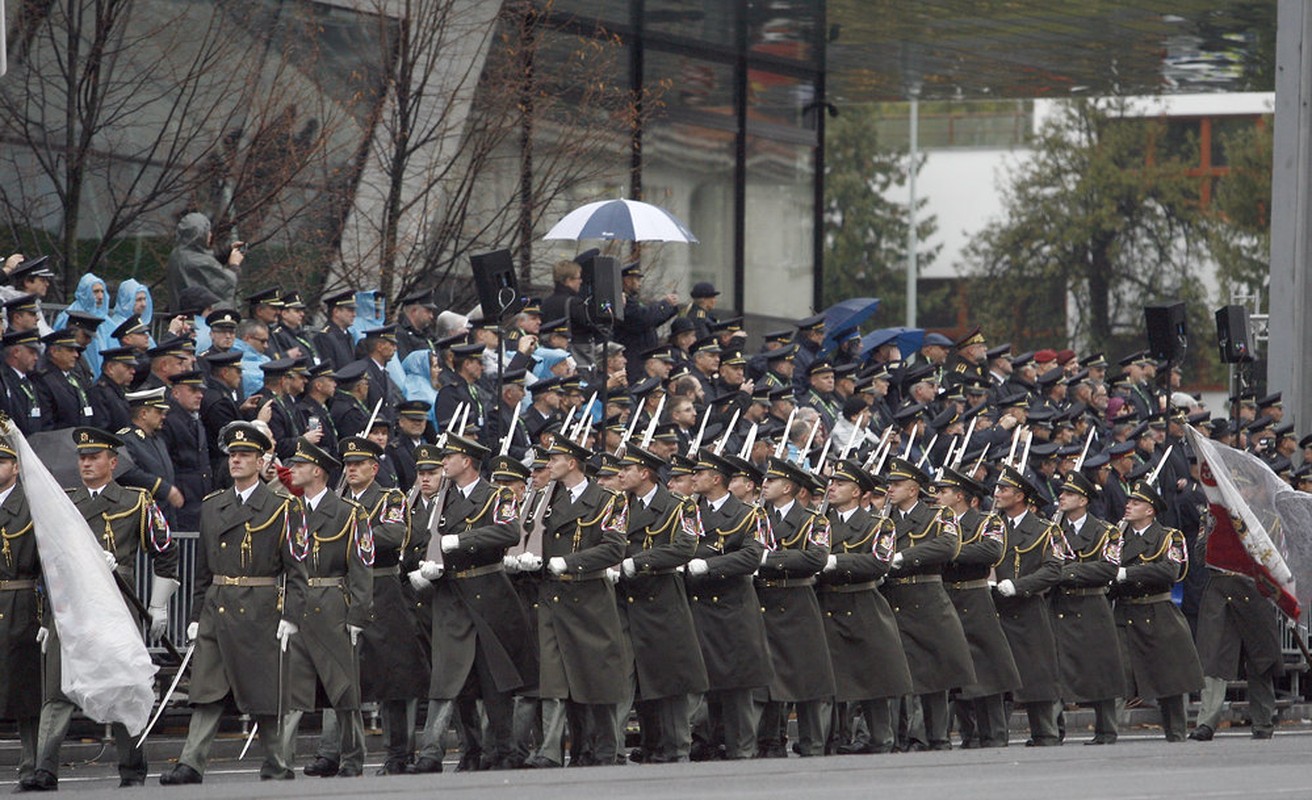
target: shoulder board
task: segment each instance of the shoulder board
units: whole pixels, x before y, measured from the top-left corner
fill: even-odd
[[[70,495],[76,492],[80,487],[68,487],[63,490]]]
[[[227,489],[217,489],[204,496],[203,501],[205,501],[218,496],[222,494]]]
[[[359,502],[348,497],[339,495],[339,498],[345,503],[358,510],[367,511],[367,509]]]
[[[137,428],[130,431],[143,441],[146,437],[144,433],[141,429]],[[119,432],[120,434],[125,433],[129,430],[125,429]]]

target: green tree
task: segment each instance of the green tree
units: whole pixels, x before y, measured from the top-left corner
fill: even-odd
[[[1192,329],[1205,329],[1206,297],[1196,272],[1207,253],[1198,201],[1198,183],[1167,147],[1166,126],[1160,119],[1126,117],[1119,107],[1075,100],[1062,106],[1035,138],[1031,155],[1014,166],[1004,188],[1002,218],[979,233],[967,248],[965,270],[979,279],[971,306],[998,340],[1010,339],[1020,347],[1069,341],[1113,354],[1144,344],[1142,305],[1176,299],[1187,301],[1198,319]]]
[[[1217,182],[1207,226],[1208,245],[1216,262],[1223,303],[1236,293],[1257,294],[1263,289],[1269,276],[1270,230],[1270,208],[1273,160],[1272,119],[1268,116],[1253,127],[1227,134],[1222,141],[1230,173]]]
[[[906,186],[910,159],[906,151],[881,148],[876,129],[877,115],[869,107],[847,107],[826,125],[825,203],[824,232],[825,240],[823,306],[851,297],[870,296],[881,298],[880,323],[899,324],[905,317],[905,269],[910,218],[907,205],[890,200],[887,195]],[[931,264],[941,249],[941,244],[926,244],[937,229],[937,217],[922,212],[928,202],[923,196],[917,202],[918,267],[922,270]],[[918,311],[927,307],[935,298],[918,295]],[[915,166],[918,172],[924,163],[923,155]]]

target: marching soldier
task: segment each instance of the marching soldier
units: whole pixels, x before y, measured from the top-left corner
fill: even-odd
[[[787,703],[796,703],[799,753],[805,757],[823,755],[828,737],[830,701],[834,693],[834,674],[828,650],[820,607],[813,587],[830,554],[828,522],[796,500],[800,487],[809,483],[809,475],[790,462],[771,457],[762,494],[767,504],[776,548],[763,554],[756,587],[763,611],[774,672],[757,732],[761,757],[787,757],[780,733]]]
[[[877,516],[859,506],[864,494],[874,489],[873,480],[857,461],[843,460],[835,466],[828,489],[831,553],[818,581],[817,593],[824,616],[825,631],[835,676],[835,703],[845,704],[849,710],[860,709],[869,732],[868,741],[856,741],[843,736],[836,750],[841,754],[891,752],[895,743],[889,701],[911,692],[912,683],[894,614],[877,587],[891,563],[896,535],[892,521],[885,515]],[[839,713],[840,725],[845,727],[851,713]]]
[[[628,494],[627,556],[622,563],[623,574],[619,587],[621,620],[632,644],[637,683],[636,699],[641,725],[645,763],[688,762],[691,745],[689,695],[702,695],[708,688],[707,675],[682,578],[677,569],[692,559],[702,534],[695,504],[673,496],[658,480],[663,460],[631,443],[620,461],[619,484]],[[627,704],[619,704],[619,726],[627,716]]]
[[[419,673],[426,687],[431,680],[432,642],[432,604],[434,592],[432,582],[422,577],[421,569],[431,537],[430,528],[437,494],[442,476],[441,451],[435,444],[421,444],[415,448],[416,481],[407,498],[411,513],[411,534],[403,554],[400,568],[407,578],[402,587],[413,617],[424,658]],[[420,753],[405,769],[407,775],[442,771],[441,754],[434,745],[431,754]],[[414,719],[417,715],[418,701],[417,697],[409,702],[408,717]],[[436,721],[436,703],[429,701],[427,721]],[[408,741],[408,753],[413,754],[416,747],[412,724]],[[425,724],[425,741],[437,742],[437,737],[427,736],[432,726]]]
[[[920,502],[920,489],[929,483],[929,477],[909,461],[896,457],[889,459],[887,499],[898,535],[889,576],[883,589],[897,620],[912,680],[912,692],[919,696],[923,711],[927,743],[931,750],[950,750],[947,690],[972,684],[977,679],[961,622],[942,585],[942,566],[951,560],[959,547],[959,533],[953,512]]]
[[[177,765],[160,776],[161,785],[202,783],[209,752],[229,697],[237,709],[254,720],[265,756],[260,772],[261,780],[294,778],[294,774],[282,758],[278,738],[281,721],[284,653],[305,609],[306,575],[304,562],[310,548],[302,501],[269,487],[259,478],[264,455],[273,443],[251,423],[236,422],[223,429],[220,439],[234,486],[204,497],[198,546],[192,611],[187,636],[195,643],[188,696],[193,707],[186,740]]]
[[[587,479],[583,470],[592,452],[560,435],[548,451],[548,473],[558,485],[546,518],[541,557],[522,561],[527,566],[545,567],[538,612],[540,665],[539,691],[543,709],[543,747],[526,765],[537,768],[562,766],[547,757],[557,749],[564,728],[567,704],[572,705],[583,721],[581,743],[590,746],[592,764],[607,765],[615,763],[616,751],[613,706],[625,698],[623,636],[612,585],[604,572],[624,559],[626,523],[620,496]]]
[[[997,514],[983,514],[971,505],[971,498],[982,498],[988,491],[979,482],[949,467],[944,467],[934,484],[938,503],[956,514],[961,541],[957,554],[943,569],[945,588],[956,610],[968,642],[976,676],[975,682],[961,687],[956,699],[956,711],[963,748],[998,747],[1008,745],[1008,717],[1004,695],[1020,687],[1021,679],[1008,641],[1000,623],[989,580],[990,572],[1001,561],[1005,549],[1006,527]]]
[[[315,709],[321,696],[337,716],[340,733],[340,762],[318,757],[305,770],[306,775],[360,777],[365,753],[357,648],[361,634],[372,617],[374,546],[367,510],[350,500],[334,494],[327,485],[328,476],[342,468],[337,458],[301,438],[290,462],[293,486],[302,490],[306,512],[308,554],[304,562],[308,573],[305,607],[299,618],[291,620],[298,630],[288,646],[286,678],[289,711],[283,722],[283,762],[290,764],[294,756],[296,735],[303,712]]]
[[[702,725],[699,739],[709,747],[722,743],[725,760],[753,758],[756,752],[756,729],[760,717],[752,698],[752,691],[769,686],[773,673],[760,604],[752,579],[764,555],[766,525],[757,508],[739,500],[727,488],[739,467],[708,449],[701,449],[693,478],[703,530],[692,560],[688,562],[685,583],[708,679],[706,724]]]
[[[1027,746],[1054,746],[1062,744],[1056,723],[1060,697],[1056,642],[1047,602],[1047,591],[1059,582],[1065,547],[1059,530],[1030,510],[1031,504],[1038,501],[1037,489],[1018,471],[1010,466],[1003,466],[995,491],[995,507],[1004,517],[1007,535],[1003,557],[995,570],[998,581],[995,587],[998,614],[1021,676],[1021,686],[1012,692],[1013,701],[1025,707],[1031,729]]]
[[[440,563],[428,560],[421,563],[420,576],[433,583],[432,618],[432,678],[427,690],[431,709],[418,764],[426,757],[440,764],[442,751],[440,740],[451,720],[461,696],[475,696],[482,701],[487,718],[490,742],[466,741],[466,756],[481,752],[495,768],[504,768],[511,754],[514,693],[530,683],[535,661],[527,612],[504,570],[506,549],[519,543],[518,505],[512,493],[480,477],[481,466],[491,453],[475,441],[449,433],[441,450],[443,486],[436,494],[433,521],[426,520],[440,540],[435,543],[442,556]],[[475,737],[476,721],[463,718],[469,711],[460,710],[467,740]]]
[[[1127,661],[1125,671],[1127,694],[1157,699],[1167,742],[1184,742],[1186,725],[1184,694],[1202,689],[1204,678],[1187,622],[1171,598],[1171,587],[1183,577],[1188,561],[1182,532],[1157,523],[1157,516],[1165,510],[1165,503],[1151,485],[1141,479],[1132,486],[1125,510],[1126,527],[1114,592],[1115,618]]]
[[[41,602],[36,588],[41,575],[40,559],[25,491],[18,483],[19,469],[16,452],[7,441],[0,440],[0,532],[4,536],[0,548],[0,719],[16,720],[21,746],[19,769],[20,782],[33,777],[36,760],[41,700],[40,672],[42,651],[46,649],[48,628],[43,626]]]
[[[1094,737],[1088,744],[1113,744],[1118,736],[1115,700],[1125,695],[1124,673],[1115,623],[1107,596],[1120,564],[1122,543],[1119,529],[1087,513],[1090,501],[1096,494],[1095,486],[1082,474],[1072,471],[1066,478],[1058,495],[1062,531],[1072,558],[1062,566],[1059,588],[1052,605],[1059,660],[1063,701],[1091,704],[1095,713]]]
[[[71,431],[78,455],[78,467],[83,486],[68,490],[71,499],[106,552],[106,557],[126,588],[135,585],[135,566],[139,549],[144,549],[151,557],[154,574],[149,606],[151,638],[157,638],[167,627],[167,603],[177,588],[177,550],[163,516],[145,490],[121,486],[113,478],[118,449],[125,444],[117,436],[95,428],[79,427]],[[62,692],[60,650],[53,618],[49,620],[45,659],[45,700],[41,712],[36,771],[18,785],[21,792],[56,790],[60,748],[66,735],[75,707]],[[147,770],[144,752],[120,722],[111,726],[116,743],[121,787],[143,785]]]
[[[378,775],[402,774],[410,751],[407,709],[409,701],[422,695],[423,653],[413,614],[402,592],[399,565],[410,535],[411,519],[405,495],[395,488],[384,488],[376,481],[382,449],[377,443],[363,437],[350,437],[342,442],[340,452],[348,488],[346,496],[365,510],[375,549],[373,568],[373,606],[370,621],[361,638],[361,699],[365,702],[379,702],[387,757]],[[320,744],[320,754],[336,761],[335,736]]]

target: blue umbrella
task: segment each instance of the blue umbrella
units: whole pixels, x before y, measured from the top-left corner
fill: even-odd
[[[839,342],[877,312],[880,302],[877,298],[851,298],[830,306],[824,311],[826,335],[821,347],[821,352],[826,353],[835,348]]]
[[[861,350],[861,359],[865,360],[877,347],[891,342],[895,344],[904,357],[918,350],[923,342],[925,331],[919,328],[899,327],[893,327],[874,331],[862,337]]]

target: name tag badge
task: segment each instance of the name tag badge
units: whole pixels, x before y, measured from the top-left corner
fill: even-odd
[[[31,409],[30,414],[31,418],[37,418],[41,417],[41,410],[39,406],[36,406]]]
[[[82,412],[83,416],[91,417],[93,414],[93,409],[89,405],[83,407]]]

